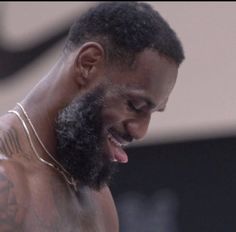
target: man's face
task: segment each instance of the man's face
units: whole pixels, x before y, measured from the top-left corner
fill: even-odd
[[[173,62],[164,57],[159,55],[156,51],[146,50],[137,57],[132,67],[128,70],[122,71],[119,69],[109,69],[103,82],[96,87],[85,94],[77,98],[59,114],[57,122],[58,159],[65,168],[76,178],[83,184],[95,188],[99,188],[108,182],[114,170],[115,162],[125,163],[128,161],[128,157],[123,148],[133,140],[142,138],[146,133],[152,113],[156,111],[163,111],[165,107],[170,93],[174,86],[177,75],[177,65]]]

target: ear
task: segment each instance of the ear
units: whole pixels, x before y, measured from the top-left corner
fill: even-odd
[[[104,75],[100,75],[104,70],[103,71],[105,60],[105,55],[103,47],[98,43],[94,42],[87,42],[81,46],[76,56],[74,64],[74,69],[76,73],[76,80],[79,86],[82,87],[86,87],[97,82],[100,77]]]

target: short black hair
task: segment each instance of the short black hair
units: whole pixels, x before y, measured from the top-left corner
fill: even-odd
[[[64,52],[72,51],[77,47],[88,41],[98,41],[104,48],[108,61],[119,61],[122,63],[133,60],[136,54],[147,48],[156,49],[161,54],[173,59],[179,66],[184,59],[184,52],[181,43],[176,34],[162,16],[147,3],[133,2],[103,2],[91,8],[76,20],[71,27],[64,48]]]

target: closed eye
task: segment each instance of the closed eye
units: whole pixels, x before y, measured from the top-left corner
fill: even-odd
[[[132,101],[128,100],[127,99],[127,104],[130,110],[136,112],[136,113],[140,113],[143,112],[141,108],[136,106]]]

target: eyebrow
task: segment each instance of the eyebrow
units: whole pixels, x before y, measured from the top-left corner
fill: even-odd
[[[158,107],[151,98],[138,91],[138,93],[136,92],[137,90],[138,89],[134,87],[136,86],[131,86],[131,90],[135,91],[134,92],[130,94],[127,94],[127,96],[133,97],[137,97],[141,100],[145,102],[150,110],[154,112],[156,111],[157,112],[163,112],[165,110],[166,106],[166,104],[162,104],[164,105],[159,108]],[[122,90],[121,92],[123,92]]]

